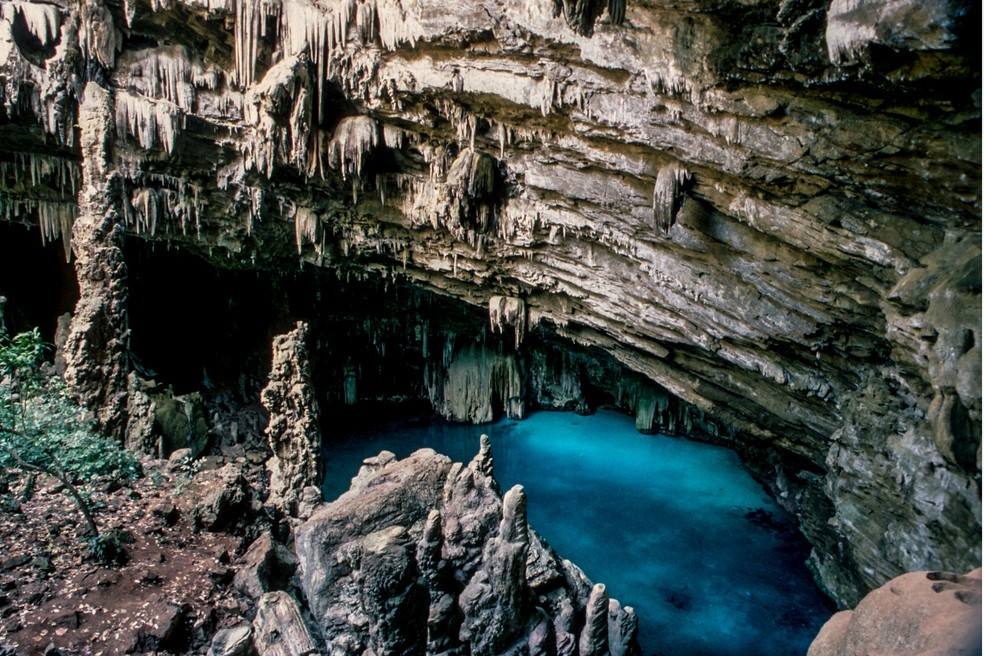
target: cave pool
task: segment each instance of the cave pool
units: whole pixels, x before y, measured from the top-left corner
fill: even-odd
[[[389,449],[401,459],[421,447],[430,447],[456,461],[469,462],[478,449],[480,434],[487,433],[492,441],[495,476],[504,491],[518,482],[527,489],[529,522],[561,556],[578,564],[593,581],[606,583],[610,595],[635,608],[640,619],[639,639],[643,656],[760,655],[804,655],[813,637],[833,611],[816,587],[804,562],[810,549],[794,527],[794,522],[743,469],[736,454],[726,448],[666,436],[638,434],[631,417],[602,409],[589,417],[560,412],[535,412],[522,421],[504,419],[481,426],[453,424],[433,419],[396,423],[339,436],[325,435],[325,500],[333,500],[346,490],[364,458]]]

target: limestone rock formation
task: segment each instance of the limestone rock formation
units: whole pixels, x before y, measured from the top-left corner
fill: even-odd
[[[196,392],[185,395],[176,395],[172,390],[141,378],[132,372],[128,375],[127,398],[127,423],[124,442],[129,450],[156,458],[166,459],[177,450],[189,449],[191,458],[198,457],[209,444],[209,430],[200,394]]]
[[[518,652],[548,655],[573,654],[573,633],[588,620],[594,654],[637,655],[635,613],[605,599],[585,606],[591,585],[574,565],[560,560],[526,523],[526,496],[519,485],[500,498],[491,473],[491,457],[486,439],[474,461],[467,467],[425,448],[400,461],[387,452],[368,460],[348,491],[336,501],[325,505],[295,531],[300,581],[317,626],[327,641],[326,650],[340,654],[408,654],[469,653],[485,656]]]
[[[254,541],[244,555],[242,563],[237,570],[233,580],[233,585],[244,594],[253,599],[257,599],[267,592],[287,589],[297,564],[294,555],[283,545],[274,539],[268,530]]]
[[[320,485],[323,475],[320,426],[320,413],[311,378],[307,325],[299,321],[295,329],[273,340],[273,361],[268,385],[262,390],[261,399],[271,416],[266,430],[273,456],[267,464],[271,474],[269,504],[280,508],[289,514],[297,515],[302,494],[308,488],[314,488],[315,496],[320,497]]]
[[[981,653],[981,570],[977,569],[965,575],[942,572],[913,572],[895,578],[868,594],[854,610],[839,612],[826,623],[810,647],[808,656],[841,656],[847,654],[931,654],[957,656]]]
[[[82,404],[94,412],[98,425],[107,433],[123,437],[126,419],[127,377],[129,372],[127,310],[127,273],[122,248],[124,227],[118,208],[119,178],[111,174],[110,146],[113,123],[110,94],[96,84],[88,84],[79,111],[83,164],[82,187],[79,197],[79,215],[71,229],[76,272],[81,295],[73,314],[64,349],[66,362],[65,379]]]
[[[532,331],[614,359],[648,385],[696,408],[682,423],[716,425],[745,454],[764,454],[752,465],[795,515],[815,548],[812,564],[826,590],[844,607],[903,571],[930,568],[965,571],[980,564],[981,130],[976,6],[963,0],[724,0],[714,3],[483,0],[449,5],[435,0],[372,0],[324,4],[301,0],[176,0],[146,3],[5,2],[0,13],[0,217],[36,225],[43,240],[74,238],[83,295],[68,346],[69,380],[111,430],[125,407],[126,335],[118,230],[203,255],[217,265],[262,270],[317,266],[345,275],[397,278],[485,311],[493,298],[523,299],[527,344]],[[498,412],[524,414],[523,374],[512,353],[455,341],[424,383],[437,410],[455,419],[484,421]],[[658,395],[626,393],[641,427],[651,430],[674,411]],[[567,370],[550,396],[574,395],[577,373]],[[618,376],[601,392],[617,397]]]
[[[296,601],[287,592],[275,591],[264,594],[257,603],[257,613],[252,625],[253,631],[253,642],[260,656],[315,656],[321,653],[304,622]]]
[[[253,652],[252,633],[252,627],[246,623],[235,627],[218,631],[212,639],[207,656],[247,656]]]
[[[500,413],[512,418],[522,418],[525,413],[525,398],[522,376],[516,356],[512,353],[504,353],[483,343],[468,343],[458,346],[453,338],[445,343],[442,358],[431,367],[426,376],[428,391],[432,405],[438,413],[453,421],[480,423],[490,422]]]

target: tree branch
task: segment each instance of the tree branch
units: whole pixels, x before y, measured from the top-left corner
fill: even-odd
[[[68,474],[56,456],[49,450],[41,445],[35,444],[35,446],[46,454],[54,465],[55,471],[27,462],[17,453],[7,445],[0,443],[0,447],[22,468],[31,471],[53,475],[60,480],[73,498],[87,525],[87,533],[92,537],[97,537],[99,533],[98,527],[86,502],[76,487],[70,480]],[[0,426],[0,431],[26,439],[31,439],[27,435],[19,431]]]

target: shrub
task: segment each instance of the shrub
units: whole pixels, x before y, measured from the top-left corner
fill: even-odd
[[[134,536],[128,531],[115,529],[108,532],[89,537],[86,541],[86,556],[104,566],[121,566],[126,564],[129,558],[125,545],[132,544],[135,540]]]
[[[90,418],[68,395],[63,382],[47,371],[44,358],[48,346],[42,341],[38,329],[11,337],[0,333],[0,465],[4,470],[49,474],[61,480],[85,517],[90,536],[99,536],[88,504],[79,490],[95,477],[108,475],[125,480],[136,479],[141,473],[139,463],[113,440],[97,433]]]

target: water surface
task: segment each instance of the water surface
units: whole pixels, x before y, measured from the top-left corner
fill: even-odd
[[[551,412],[536,412],[523,421],[502,420],[483,426],[449,424],[436,419],[389,426],[342,436],[326,435],[326,499],[332,500],[347,489],[362,460],[386,448],[402,458],[425,445],[466,464],[476,454],[480,434],[490,434],[495,462],[495,475],[504,490],[519,482],[527,489],[529,523],[563,556],[578,564],[593,581],[606,583],[610,595],[635,608],[640,618],[640,642],[643,654],[673,656],[730,655],[738,656],[803,654],[830,612],[804,564],[809,548],[793,527],[793,522],[742,468],[735,453],[725,448],[669,437],[638,434],[631,418],[608,410],[589,416]]]

